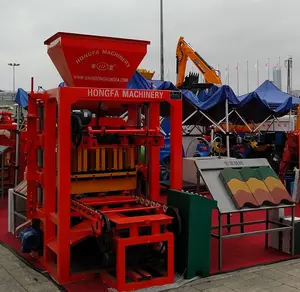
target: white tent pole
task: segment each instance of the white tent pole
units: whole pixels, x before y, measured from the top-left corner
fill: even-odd
[[[289,115],[289,132],[292,131],[291,118],[292,111],[290,108]]]
[[[15,152],[16,150],[15,159],[15,186],[19,185],[18,184],[18,180],[19,180],[18,176],[19,172],[19,143],[20,137],[19,139],[20,131],[20,107],[21,106],[17,105],[17,123],[16,140],[16,147]]]
[[[226,123],[226,145],[227,153],[227,157],[230,157],[230,150],[229,133],[229,111],[228,106],[229,108],[228,99],[226,99],[225,107]]]

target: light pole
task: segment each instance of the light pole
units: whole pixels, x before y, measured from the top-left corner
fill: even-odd
[[[164,45],[163,28],[163,0],[160,0],[160,62],[161,80],[164,81]]]
[[[285,59],[285,66],[287,69],[287,93],[290,94],[291,94],[292,88],[292,67],[293,63],[292,58],[290,55],[286,61]]]
[[[16,108],[17,112],[16,114],[17,118],[17,124],[16,143],[16,155],[15,160],[16,158],[15,165],[15,187],[18,183],[18,176],[19,158],[19,139],[20,121],[20,107],[18,104]],[[15,67],[17,67],[21,65],[18,63],[8,63],[8,66],[11,66],[13,70],[13,89],[14,99],[15,97],[16,92],[15,87]]]
[[[18,63],[8,63],[8,65],[12,67],[13,71],[13,93],[15,93],[15,67],[17,67],[21,65]]]

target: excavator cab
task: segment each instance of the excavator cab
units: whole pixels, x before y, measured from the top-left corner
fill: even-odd
[[[211,83],[199,83],[199,78],[200,74],[198,73],[196,73],[190,72],[185,78],[183,83],[177,88],[182,89],[186,89],[191,91],[195,94],[196,94],[200,91],[205,90],[210,88],[215,84]]]

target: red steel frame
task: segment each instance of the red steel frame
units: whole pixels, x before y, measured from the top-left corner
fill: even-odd
[[[171,139],[171,148],[170,183],[172,189],[182,190],[182,134],[181,130],[182,104],[181,100],[171,99],[171,91],[159,91],[159,98],[127,97],[132,95],[123,94],[130,92],[134,94],[135,90],[120,89],[110,89],[118,92],[119,97],[100,94],[103,89],[91,88],[62,87],[50,90],[43,93],[29,93],[28,110],[28,156],[27,177],[28,184],[27,195],[28,218],[40,219],[44,233],[44,254],[42,259],[43,263],[60,283],[68,282],[86,278],[87,274],[71,275],[70,268],[70,243],[72,236],[70,227],[71,209],[71,197],[70,193],[71,185],[71,140],[70,136],[71,120],[71,105],[79,101],[87,103],[94,101],[112,101],[131,105],[149,103],[149,128],[153,129],[159,127],[160,103],[165,102],[170,103]],[[117,270],[118,288],[143,288],[143,282],[131,286],[125,285],[123,278],[125,271],[124,263],[119,262],[126,245],[138,244],[148,242],[169,241],[168,264],[169,268],[167,278],[170,283],[174,276],[173,233],[160,233],[158,224],[153,228],[151,236],[139,238],[136,233],[137,229],[133,226],[132,237],[124,239],[115,238],[118,255],[118,265]],[[150,200],[160,201],[160,182],[159,147],[149,147],[148,178]],[[38,113],[36,108],[39,102],[44,108],[44,130],[39,134],[37,128]],[[44,149],[44,166],[42,170],[37,167],[37,161],[36,150],[39,146]],[[37,202],[37,183],[44,187],[44,203],[41,208]],[[129,110],[129,121],[134,125],[136,118],[136,112]],[[57,267],[52,265],[52,251],[57,255]],[[155,285],[164,284],[164,281],[153,279],[151,283]],[[103,272],[103,277],[109,282],[108,277]],[[58,109],[58,120],[56,120],[56,113]],[[57,235],[54,233],[57,227]]]
[[[12,112],[0,111],[0,117],[1,115],[0,124],[0,131],[6,131],[10,133],[10,138],[4,132],[0,133],[0,145],[5,146],[9,146],[10,148],[7,154],[9,155],[8,160],[8,172],[9,170],[8,180],[4,181],[5,188],[10,187],[15,185],[15,177],[16,159],[16,155],[19,155],[18,178],[18,182],[22,181],[24,176],[25,166],[25,159],[24,152],[26,132],[24,131],[20,132],[19,145],[19,152],[20,153],[16,154],[16,145],[17,125],[14,121],[12,117]]]

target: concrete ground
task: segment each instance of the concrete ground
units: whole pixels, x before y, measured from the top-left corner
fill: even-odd
[[[234,291],[243,292],[300,292],[300,259],[296,259],[268,265],[255,267],[247,269],[229,273],[213,276],[207,278],[196,280],[185,286],[181,286],[180,288],[168,290],[168,292],[224,292],[236,292]]]
[[[230,273],[218,275],[207,278],[196,280],[178,288],[164,291],[175,292],[236,292],[300,292],[300,259],[296,259],[269,265],[256,267]],[[0,292],[55,292],[60,291],[55,284],[47,278],[29,267],[16,256],[7,249],[0,245]]]
[[[0,292],[40,292],[38,291],[47,292],[56,292],[60,291],[50,280],[34,270],[29,267],[10,251],[1,245],[0,246]]]

